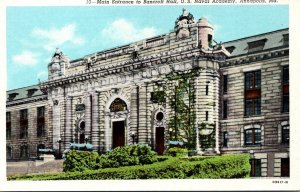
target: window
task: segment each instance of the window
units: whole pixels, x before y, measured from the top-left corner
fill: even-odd
[[[236,46],[232,46],[224,48],[230,53],[232,53],[234,51],[235,47]]]
[[[223,133],[223,145],[224,147],[228,147],[228,132],[226,131],[224,132]]]
[[[151,95],[150,100],[154,103],[162,103],[166,101],[165,98],[165,92],[163,91],[154,91],[156,92],[151,92]]]
[[[281,139],[282,143],[289,143],[289,127],[290,129],[289,125],[286,125],[282,126],[282,141]]]
[[[227,75],[223,75],[223,94],[227,94],[228,84],[228,76]]]
[[[223,100],[223,119],[227,119],[228,107],[228,105],[227,100]]]
[[[6,158],[8,159],[12,159],[12,147],[10,146],[6,146]]]
[[[206,95],[208,95],[209,87],[210,86],[206,85]]]
[[[38,107],[37,110],[37,137],[41,137],[45,136],[45,108],[43,105],[42,107]]]
[[[213,44],[213,39],[211,34],[208,34],[208,46],[212,48],[213,47],[212,42]]]
[[[121,99],[120,98],[116,98],[112,103],[110,106],[110,111],[113,112],[123,111],[127,110],[127,106],[125,102]]]
[[[250,160],[251,162],[251,177],[260,177],[261,175],[261,160],[259,159],[252,159]]]
[[[10,101],[14,100],[15,98],[18,94],[19,93],[10,93],[8,99]]]
[[[38,89],[32,88],[34,89],[31,89],[27,90],[27,95],[28,97],[32,97],[33,95]]]
[[[282,112],[289,112],[289,66],[284,66],[282,70]]]
[[[283,37],[283,45],[289,45],[289,34],[284,34]]]
[[[208,121],[208,111],[206,111],[206,121]]]
[[[22,145],[20,148],[20,158],[23,159],[27,159],[29,154],[28,151],[28,145]]]
[[[266,43],[267,39],[263,39],[261,40],[250,42],[248,42],[248,53],[256,52],[259,51],[263,50],[263,49],[265,45],[265,41]]]
[[[11,112],[6,112],[6,138],[7,140],[11,139]]]
[[[290,162],[289,164],[289,158],[282,158],[281,161],[281,177],[289,177],[289,168],[290,170],[289,166]]]
[[[261,129],[257,128],[252,128],[244,130],[245,139],[244,142],[245,140],[245,145],[257,145],[261,144]]]
[[[245,115],[246,117],[250,116],[259,115],[261,114],[261,72],[259,71],[252,71],[250,72],[246,72],[245,75],[245,83],[244,81],[245,87],[244,97],[245,99]]]
[[[22,109],[24,110],[20,110],[20,139],[26,139],[28,135],[28,113],[27,109]]]

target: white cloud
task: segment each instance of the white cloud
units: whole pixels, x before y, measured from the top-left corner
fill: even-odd
[[[48,72],[45,70],[41,71],[39,71],[37,75],[37,78],[42,80],[47,79],[48,75]]]
[[[12,58],[13,62],[19,64],[29,66],[33,66],[38,63],[38,55],[32,52],[25,50],[23,51],[19,54],[13,56]]]
[[[39,38],[43,40],[42,45],[43,48],[49,51],[53,51],[57,47],[61,47],[63,44],[68,43],[75,45],[82,45],[86,42],[85,41],[82,37],[75,34],[76,29],[76,25],[74,24],[69,24],[61,28],[42,29],[38,28],[32,31],[32,35]]]
[[[102,34],[106,39],[114,41],[113,43],[126,43],[139,40],[153,36],[155,36],[156,33],[157,35],[157,31],[158,30],[153,27],[151,27],[139,28],[132,23],[133,22],[128,21],[125,19],[117,19],[110,24],[112,25],[107,26],[102,30]]]

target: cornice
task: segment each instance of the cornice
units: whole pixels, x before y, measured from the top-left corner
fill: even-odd
[[[170,64],[175,62],[179,62],[184,60],[195,59],[218,60],[218,61],[226,59],[225,57],[218,53],[214,53],[214,51],[209,52],[205,52],[201,51],[198,47],[194,46],[188,46],[180,48],[171,51],[167,51],[152,55],[126,61],[116,63],[109,66],[103,66],[96,68],[91,68],[90,70],[82,71],[78,73],[71,75],[62,76],[61,78],[50,80],[41,83],[40,86],[41,90],[46,90],[51,87],[61,86],[66,84],[83,81],[96,78],[103,77],[114,74],[122,73],[126,72],[130,72],[164,64]]]
[[[40,96],[29,98],[22,99],[13,101],[7,101],[6,103],[6,107],[9,107],[19,105],[25,104],[32,103],[40,101],[47,100],[48,96],[47,98],[47,95],[42,95]]]
[[[220,68],[232,67],[233,66],[244,65],[260,61],[263,61],[276,58],[287,56],[289,55],[289,51],[288,47],[284,47],[284,48],[273,50],[268,50],[258,53],[249,54],[245,55],[236,56],[233,58],[229,58],[225,61],[220,63]]]

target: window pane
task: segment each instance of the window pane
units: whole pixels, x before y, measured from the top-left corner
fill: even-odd
[[[283,112],[289,112],[289,95],[283,95]]]
[[[282,129],[282,143],[289,143],[289,125],[285,126],[283,126]]]
[[[225,75],[223,77],[223,93],[227,93],[227,87],[228,81],[228,77],[229,76]]]
[[[261,86],[261,72],[260,71],[256,71],[255,74],[255,88],[260,88]]]
[[[260,144],[261,142],[261,129],[255,129],[254,132],[254,140],[255,144]]]
[[[245,144],[247,145],[251,145],[252,143],[252,129],[248,129],[246,130],[245,131]]]
[[[248,100],[246,100],[245,103],[245,116],[252,116],[252,100],[250,99]]]
[[[262,99],[258,98],[254,100],[254,111],[255,115],[260,115],[261,113],[261,100]]]
[[[253,73],[251,72],[247,72],[249,73],[245,73],[245,90],[252,89],[253,87]]]

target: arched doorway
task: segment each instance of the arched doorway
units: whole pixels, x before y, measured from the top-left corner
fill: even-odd
[[[126,122],[124,118],[124,120],[116,119],[112,119],[112,148],[115,148],[120,146],[124,146],[126,142],[125,121]],[[110,113],[118,114],[119,113],[126,112],[127,110],[127,104],[122,99],[118,98],[116,98],[111,104],[109,108],[110,109]]]

